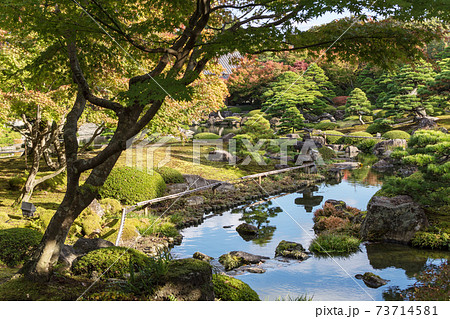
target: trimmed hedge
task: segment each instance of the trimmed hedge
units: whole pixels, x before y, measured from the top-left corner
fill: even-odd
[[[130,259],[132,260],[135,272],[146,267],[149,263],[149,258],[144,254],[134,249],[123,247],[110,247],[106,248],[101,248],[90,252],[77,260],[73,267],[73,273],[76,275],[82,275],[90,278],[95,270],[100,275],[104,273],[109,267],[109,270],[102,276],[105,278],[119,278],[126,279],[125,274],[129,273],[130,267]]]
[[[26,261],[30,257],[32,252],[39,244],[43,235],[39,232],[35,230],[26,228],[12,228],[0,230],[0,261],[4,263],[9,267],[14,267]]]
[[[388,125],[390,124],[378,123],[375,123],[371,124],[367,127],[366,132],[372,134],[380,133],[382,134],[392,130],[392,126]]]
[[[214,274],[212,280],[214,288],[215,297],[221,300],[226,301],[260,301],[258,294],[245,283],[235,278],[225,275]]]
[[[326,139],[327,143],[332,144],[334,144],[338,142],[341,137],[337,136],[330,136],[326,135]],[[328,130],[323,132],[326,134],[341,135],[341,136],[345,135],[343,133],[338,131],[332,130]]]
[[[410,134],[401,130],[391,130],[393,131],[389,131],[383,134],[382,137],[389,139],[408,139],[411,137]]]
[[[169,167],[163,166],[165,167],[158,168],[156,171],[161,175],[165,182],[167,184],[184,183],[185,181],[184,177],[182,175],[178,170]]]
[[[99,191],[100,198],[111,198],[116,199],[125,204],[135,204],[135,203],[159,197],[163,195],[166,187],[164,180],[161,175],[154,171],[150,174],[131,167],[120,167],[113,169],[104,184]]]
[[[355,145],[367,139],[363,138],[349,137],[343,137],[339,139],[338,143],[353,145]],[[371,137],[373,136],[370,133],[358,131],[359,132],[353,132],[347,135],[352,136]]]
[[[219,139],[220,137],[220,136],[214,133],[206,132],[202,132],[204,133],[198,133],[193,136],[193,139]]]
[[[328,120],[324,120],[319,123],[314,125],[314,128],[320,130],[331,130],[335,129],[339,127],[339,124],[335,123],[332,122]]]

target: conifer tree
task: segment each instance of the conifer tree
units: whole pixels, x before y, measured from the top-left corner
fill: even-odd
[[[358,115],[360,123],[363,125],[365,124],[362,118],[363,115],[367,115],[371,113],[371,104],[366,95],[361,89],[355,88],[351,93],[347,100],[346,107],[346,113],[349,115]]]
[[[296,130],[300,130],[304,125],[303,123],[304,119],[303,115],[300,112],[296,107],[289,107],[284,113],[280,121],[281,122],[279,126],[280,130],[280,133],[285,133],[292,132],[292,133]]]

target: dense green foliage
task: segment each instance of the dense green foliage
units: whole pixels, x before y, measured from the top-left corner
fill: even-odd
[[[0,230],[0,261],[10,267],[14,267],[22,263],[27,260],[34,248],[36,248],[42,239],[42,234],[36,230],[24,228],[12,228],[8,229],[4,229]]]
[[[160,174],[167,185],[168,184],[181,183],[185,182],[185,180],[182,174],[177,170],[176,169],[165,166],[157,169],[156,168],[156,172]]]
[[[339,136],[345,135],[341,132],[332,130],[327,130],[323,132],[326,134],[326,139],[327,143],[332,144],[333,144],[337,143],[340,139],[342,137],[336,136],[333,135],[337,135],[341,135]],[[328,134],[332,134],[333,136],[328,135]]]
[[[349,115],[367,115],[371,114],[371,104],[369,100],[367,99],[366,95],[361,89],[357,88],[355,88],[350,94],[350,95],[347,100],[346,107],[346,114]]]
[[[221,300],[226,301],[259,301],[260,299],[257,293],[253,290],[245,283],[240,280],[226,275],[214,274],[213,277],[213,282],[215,297]]]
[[[193,139],[219,139],[220,137],[220,136],[214,133],[206,132],[201,132],[203,133],[198,133],[193,136]]]
[[[417,232],[414,236],[411,242],[412,245],[417,247],[437,249],[450,250],[450,235],[444,232],[427,232],[421,231],[423,232]]]
[[[282,133],[294,132],[301,129],[304,125],[303,126],[304,117],[296,107],[289,107],[283,114],[280,121],[281,122],[279,126],[279,133],[284,134]]]
[[[364,138],[365,137],[371,137],[373,136],[369,133],[365,132],[354,132],[347,134],[350,136],[348,137],[343,137],[337,142],[340,143],[352,145],[357,145],[357,144],[366,140],[368,139]],[[350,137],[352,136],[357,136],[355,137]]]
[[[377,122],[376,122],[369,125],[366,130],[367,133],[374,134],[378,133],[382,134],[388,131],[392,130],[392,128],[389,124]]]
[[[144,254],[134,249],[123,247],[109,247],[95,250],[90,252],[86,255],[77,260],[77,261],[73,267],[73,273],[77,275],[81,275],[89,277],[93,275],[94,270],[98,276],[103,274],[103,278],[125,278],[125,274],[129,272],[130,259],[134,266],[133,270],[137,271],[148,266],[149,262],[149,258]]]
[[[450,203],[450,199],[448,195],[448,187],[450,180],[450,161],[448,161],[450,147],[450,135],[440,131],[424,130],[419,130],[409,139],[406,153],[394,153],[394,156],[398,155],[399,161],[403,164],[414,165],[418,167],[419,171],[405,178],[393,177],[386,180],[382,187],[382,191],[388,194],[405,194],[409,195],[422,204],[435,206]]]
[[[147,173],[135,168],[127,167],[119,167],[113,169],[102,187],[100,188],[99,193],[102,198],[113,198],[118,200],[124,204],[132,204],[162,196],[164,193],[166,186],[164,180],[158,173],[153,171],[152,174]]]
[[[324,120],[319,123],[315,125],[314,126],[315,129],[320,130],[333,130],[339,127],[339,124],[331,122],[330,120]]]

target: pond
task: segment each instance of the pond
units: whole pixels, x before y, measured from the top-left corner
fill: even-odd
[[[260,266],[267,271],[261,275],[247,272],[230,273],[251,286],[259,295],[262,300],[274,300],[278,298],[293,298],[306,295],[316,301],[337,300],[389,300],[395,298],[398,289],[404,289],[415,283],[414,275],[430,263],[442,263],[443,258],[449,258],[449,253],[438,253],[395,244],[361,244],[359,252],[346,257],[312,257],[302,262],[274,259],[275,248],[281,240],[299,242],[307,249],[314,236],[312,216],[314,210],[322,206],[327,199],[337,199],[345,201],[349,205],[365,211],[368,201],[381,186],[377,175],[367,170],[363,171],[345,171],[342,182],[332,185],[324,183],[307,192],[287,194],[266,203],[247,208],[244,214],[242,209],[235,209],[207,218],[200,226],[187,228],[182,231],[184,237],[182,243],[172,249],[172,255],[176,258],[191,257],[195,251],[199,251],[215,258],[212,265],[221,267],[217,260],[219,256],[231,251],[239,250],[272,258]],[[261,239],[245,240],[235,231],[236,227],[244,221],[259,225],[264,234]],[[367,287],[361,280],[357,280],[354,275],[372,272],[388,280],[388,284],[377,289]]]

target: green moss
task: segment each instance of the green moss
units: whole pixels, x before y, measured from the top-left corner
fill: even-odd
[[[202,273],[209,274],[213,271],[211,265],[207,262],[200,260],[192,258],[187,258],[183,259],[172,260],[169,264],[169,270],[166,275],[168,280],[175,279],[185,279],[189,278],[190,274],[195,273]]]
[[[120,214],[122,210],[122,206],[118,200],[110,198],[104,198],[99,201],[100,204],[105,213],[105,217],[110,217],[114,216],[114,217]]]
[[[439,249],[446,250],[450,250],[450,235],[444,232],[436,232],[438,233],[430,232],[417,232],[414,236],[411,242],[413,246],[424,248]]]
[[[336,157],[336,152],[328,147],[321,147],[319,150],[319,152],[324,160],[330,160]]]
[[[309,250],[316,253],[321,254],[347,254],[358,251],[359,247],[361,241],[357,238],[351,236],[335,234],[327,234],[325,233],[318,236],[314,239],[310,245]]]
[[[370,124],[365,131],[371,134],[381,133],[382,134],[392,130],[392,126],[388,125],[390,124],[380,123],[372,123],[374,124]]]
[[[331,122],[329,120],[325,120],[315,125],[314,126],[315,129],[320,130],[333,130],[339,127],[339,124]]]
[[[150,174],[131,167],[120,167],[118,168],[114,168],[102,187],[100,188],[99,193],[102,198],[114,198],[125,204],[132,204],[162,196],[164,193],[166,186],[164,181],[160,174],[153,172]]]
[[[101,224],[102,220],[101,219],[97,214],[93,213],[90,213],[82,217],[81,224],[82,229],[84,234],[89,236],[90,235],[95,232],[98,232],[102,230]]]
[[[327,143],[331,144],[335,144],[341,138],[338,136],[330,136],[327,134],[338,135],[344,135],[343,133],[338,131],[332,130],[327,130],[323,132],[326,134],[326,139]]]
[[[163,166],[165,167],[158,168],[156,171],[161,175],[165,182],[167,184],[184,183],[185,181],[184,177],[182,175],[178,170],[169,167]]]
[[[10,267],[14,267],[22,263],[28,259],[33,251],[39,244],[42,238],[42,234],[36,230],[24,228],[12,228],[8,229],[4,229],[0,230],[0,260]]]
[[[193,136],[193,139],[219,139],[220,137],[220,136],[214,133],[205,132],[203,133],[198,133]]]
[[[8,184],[10,189],[14,191],[18,191],[22,189],[24,187],[26,180],[26,178],[22,175],[16,175],[8,180]]]
[[[221,255],[219,258],[219,262],[225,267],[225,270],[231,270],[239,267],[245,264],[243,258],[232,255],[228,253],[228,254]]]
[[[411,137],[408,133],[401,130],[392,130],[383,134],[382,137],[388,139],[407,139],[407,140]]]
[[[252,289],[245,283],[235,278],[224,275],[215,274],[213,277],[214,292],[216,298],[225,301],[259,301],[260,299],[257,293]]]
[[[353,132],[348,134],[350,136],[346,137],[343,137],[337,142],[340,143],[352,145],[356,145],[361,142],[367,139],[363,138],[361,138],[353,137],[352,136],[371,137],[373,136],[370,133],[358,131],[357,132]]]
[[[88,254],[78,259],[73,268],[73,274],[90,277],[95,270],[99,276],[104,273],[103,278],[125,278],[125,274],[129,273],[130,259],[132,260],[135,272],[136,271],[147,266],[149,261],[146,255],[134,249],[122,247],[110,247],[106,248],[103,248],[89,252]]]

